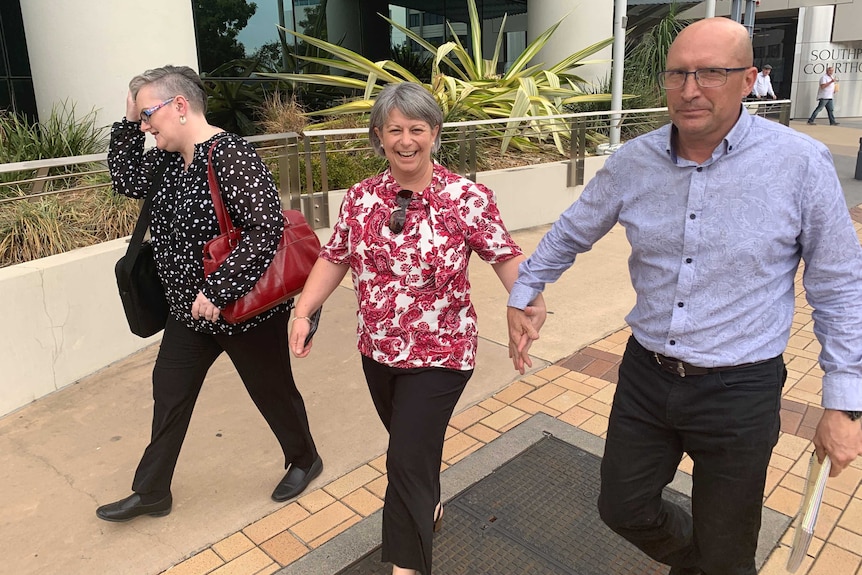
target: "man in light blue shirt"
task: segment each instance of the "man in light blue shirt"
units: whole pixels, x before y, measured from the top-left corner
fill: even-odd
[[[741,100],[751,92],[757,73],[747,29],[726,18],[710,18],[693,24],[681,32],[668,52],[667,69],[658,80],[666,91],[672,124],[628,142],[615,153],[543,239],[532,256],[522,264],[508,303],[510,346],[517,367],[544,320],[544,308],[526,308],[547,283],[554,281],[618,222],[625,228],[632,250],[628,265],[637,300],[627,319],[633,333],[621,364],[602,463],[599,511],[606,524],[656,560],[671,565],[671,575],[755,575],[755,555],[768,462],[779,434],[781,390],[787,374],[782,356],[791,331],[795,300],[794,279],[801,259],[805,264],[803,281],[822,352],[824,413],[813,438],[818,456],[830,455],[835,476],[862,452],[862,296],[862,252],[845,204],[830,154],[825,146],[785,126],[742,112]],[[692,502],[693,516],[660,496],[671,479],[684,452],[694,460]],[[760,185],[749,185],[755,174]]]

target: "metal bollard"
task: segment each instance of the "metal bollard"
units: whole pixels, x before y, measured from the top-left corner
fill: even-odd
[[[858,180],[862,180],[862,138],[860,138],[860,149],[857,153],[857,159],[855,171],[854,179]]]

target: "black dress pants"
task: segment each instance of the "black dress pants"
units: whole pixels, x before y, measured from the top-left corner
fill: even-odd
[[[318,455],[310,431],[303,399],[295,384],[290,367],[287,324],[290,312],[286,309],[244,333],[233,335],[213,335],[196,332],[172,317],[168,319],[153,372],[153,389],[154,407],[151,440],[137,468],[132,488],[137,493],[164,493],[169,491],[176,464],[202,384],[210,367],[223,351],[230,357],[251,398],[279,441],[285,457],[285,469],[290,462],[300,467],[308,467]]]
[[[424,575],[431,575],[434,509],[440,500],[440,469],[446,429],[457,402],[473,372],[441,368],[422,368],[402,369],[390,367],[363,356],[363,367],[372,399],[381,420],[389,433],[387,460],[388,483],[383,510],[382,560],[403,568],[417,570]]]
[[[612,408],[601,472],[600,515],[608,526],[657,561],[678,567],[697,567],[707,575],[755,575],[755,554],[761,520],[762,502],[768,464],[779,434],[781,390],[787,373],[781,356],[756,365],[699,376],[679,377],[660,368],[651,353],[631,337],[620,367],[619,380]],[[692,515],[662,498],[662,489],[672,480],[684,452],[693,459]]]

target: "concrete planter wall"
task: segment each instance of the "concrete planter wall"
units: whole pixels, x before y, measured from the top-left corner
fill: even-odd
[[[0,269],[0,315],[4,323],[0,340],[0,416],[7,414],[41,397],[68,385],[159,340],[160,334],[143,340],[129,333],[117,292],[113,268],[116,262],[125,252],[128,240],[124,238],[27,263]],[[580,194],[582,187],[566,188],[568,161],[479,173],[476,179],[495,191],[503,218],[511,231],[552,223]],[[330,221],[335,222],[344,191],[329,193]],[[585,182],[604,164],[605,157],[586,158]],[[322,228],[318,233],[324,242],[332,231]]]

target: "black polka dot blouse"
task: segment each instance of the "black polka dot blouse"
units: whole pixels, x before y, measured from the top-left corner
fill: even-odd
[[[229,324],[220,318],[217,322],[192,319],[191,306],[200,291],[220,309],[250,291],[270,263],[282,234],[283,222],[279,197],[272,176],[251,144],[235,134],[223,132],[195,146],[194,158],[186,170],[180,154],[154,148],[144,151],[145,135],[139,129],[139,124],[124,119],[112,126],[108,163],[114,190],[128,197],[143,199],[152,191],[154,195],[151,219],[151,236],[158,272],[166,293],[171,315],[198,332],[214,334],[237,334],[257,325],[288,305],[284,304],[239,324]],[[207,155],[211,144],[217,140],[213,154],[213,163],[226,208],[235,226],[243,228],[242,240],[218,270],[205,278],[203,268],[203,245],[220,234],[207,180]]]

